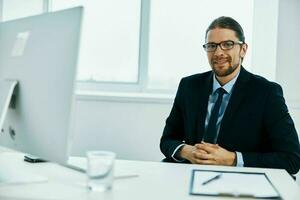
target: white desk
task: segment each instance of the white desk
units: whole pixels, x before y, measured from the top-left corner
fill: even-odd
[[[116,160],[116,169],[117,173],[120,168],[124,171],[134,172],[138,174],[138,177],[132,178],[115,180],[113,190],[103,193],[91,192],[86,189],[84,185],[87,177],[83,174],[63,167],[53,163],[42,163],[34,164],[23,162],[23,155],[19,153],[5,152],[0,153],[0,171],[2,164],[8,164],[14,166],[18,169],[22,168],[50,178],[47,182],[39,183],[34,183],[18,185],[8,185],[0,187],[0,200],[25,199],[66,199],[83,200],[87,199],[91,200],[95,199],[116,200],[150,200],[164,199],[169,200],[201,199],[219,199],[214,197],[194,196],[189,195],[189,189],[191,173],[191,169],[204,169],[253,172],[265,172],[278,190],[283,198],[289,200],[300,200],[300,188],[287,172],[283,170],[252,168],[240,168],[216,166],[203,166],[187,164],[180,164],[153,162]],[[84,158],[77,158],[77,162],[84,162]]]

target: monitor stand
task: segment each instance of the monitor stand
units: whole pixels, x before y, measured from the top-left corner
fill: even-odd
[[[13,107],[15,102],[14,101],[14,97],[16,90],[17,92],[16,88],[18,83],[18,81],[14,80],[0,80],[0,129],[2,132],[3,126],[3,124],[8,110],[10,106]]]
[[[32,172],[27,171],[21,167],[15,164],[10,162],[10,157],[5,156],[6,152],[2,153],[0,148],[0,185],[15,184],[30,183],[46,181],[47,179],[46,177],[40,176]],[[0,131],[2,131],[6,115],[9,107],[15,107],[15,97],[17,90],[18,81],[14,80],[0,80]]]

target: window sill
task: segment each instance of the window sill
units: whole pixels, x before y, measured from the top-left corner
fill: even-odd
[[[151,93],[147,93],[119,92],[103,92],[83,91],[77,91],[76,94],[76,100],[79,101],[105,101],[120,102],[124,102],[145,103],[149,103],[168,104],[172,104],[174,100],[174,95],[170,94]]]

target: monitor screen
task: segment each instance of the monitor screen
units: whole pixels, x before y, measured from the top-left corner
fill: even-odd
[[[72,118],[74,110],[74,89],[76,77],[76,70],[80,39],[82,12],[82,7],[71,9],[34,16],[0,23],[0,85],[7,81],[17,81],[17,85],[13,92],[14,93],[13,104],[7,111],[0,135],[0,145],[11,148],[40,157],[47,160],[63,163],[67,160],[72,134]],[[2,97],[7,94],[1,94]]]

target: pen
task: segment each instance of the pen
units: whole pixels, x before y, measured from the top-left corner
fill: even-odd
[[[219,174],[203,182],[202,185],[205,185],[211,182],[220,178],[222,174]]]

